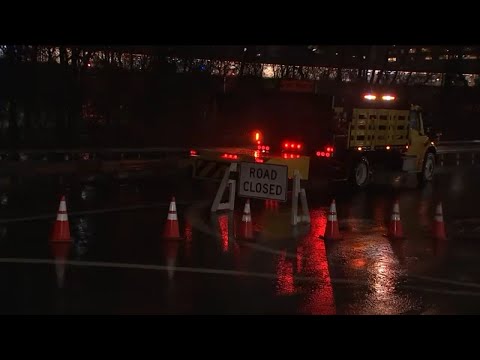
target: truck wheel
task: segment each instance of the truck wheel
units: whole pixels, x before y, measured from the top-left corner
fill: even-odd
[[[352,170],[350,178],[350,182],[357,188],[363,188],[367,186],[370,182],[370,168],[368,162],[366,158],[362,157],[362,158],[358,159],[355,164]]]
[[[423,164],[422,168],[422,172],[418,173],[418,180],[421,185],[432,181],[433,179],[435,167],[435,155],[431,152],[430,152],[426,154]]]

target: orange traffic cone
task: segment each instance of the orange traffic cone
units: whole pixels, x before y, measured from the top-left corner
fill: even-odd
[[[59,288],[63,288],[64,284],[65,273],[66,263],[70,249],[71,243],[69,242],[52,242],[50,246],[51,246],[51,250],[54,258],[56,274],[57,276],[57,284]]]
[[[247,200],[245,204],[241,225],[241,230],[240,237],[243,239],[247,239],[249,240],[254,238],[253,234],[252,217],[251,219],[250,203],[248,199]]]
[[[66,205],[65,196],[62,196],[60,203],[59,208],[52,232],[50,240],[53,242],[67,242],[71,241],[69,226],[67,211]]]
[[[172,199],[170,203],[169,210],[165,227],[164,233],[164,237],[168,239],[180,239],[178,219],[176,209],[175,197],[172,197]]]
[[[324,236],[321,237],[326,240],[339,240],[341,239],[340,235],[338,222],[336,208],[336,204],[334,199],[333,198],[327,217],[327,222],[324,235]]]
[[[447,239],[445,231],[444,221],[443,220],[443,215],[442,204],[443,203],[439,202],[436,208],[434,221],[433,230],[433,235],[434,239],[441,240],[445,240]]]
[[[402,239],[404,238],[403,233],[403,229],[400,217],[399,203],[397,199],[394,204],[392,215],[391,216],[391,220],[388,229],[387,237],[391,238],[392,239]]]

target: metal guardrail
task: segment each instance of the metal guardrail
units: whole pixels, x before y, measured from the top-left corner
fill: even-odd
[[[480,152],[480,140],[471,140],[469,141],[441,141],[437,146],[437,153],[440,154],[465,153],[473,153]]]
[[[185,148],[163,147],[147,147],[145,148],[90,148],[68,149],[20,149],[16,150],[8,149],[0,149],[0,160],[15,161],[38,160],[58,161],[79,160],[103,160],[144,159],[161,158],[164,156],[170,156],[174,154],[183,155],[187,155],[189,150]]]
[[[22,149],[18,150],[4,149],[0,149],[0,153],[8,153],[12,152],[19,153],[86,153],[84,152],[91,153],[117,152],[132,153],[158,152],[169,153],[189,151],[185,148],[161,147],[147,147],[145,148],[90,148],[68,149]]]
[[[466,165],[471,166],[480,165],[480,140],[470,140],[468,141],[441,141],[437,146],[438,162],[440,167],[449,166],[455,166]]]
[[[460,141],[441,141],[440,140],[439,145],[465,145],[480,144],[480,140],[462,140]]]

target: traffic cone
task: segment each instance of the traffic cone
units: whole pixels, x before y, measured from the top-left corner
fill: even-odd
[[[445,231],[444,221],[443,220],[443,215],[442,204],[440,201],[437,206],[435,211],[435,215],[433,229],[433,235],[434,239],[441,240],[445,240],[447,239]]]
[[[176,209],[175,197],[172,197],[172,199],[170,203],[169,210],[165,227],[164,234],[164,238],[169,239],[180,239],[178,219]]]
[[[339,240],[341,239],[340,235],[338,222],[336,208],[336,204],[334,199],[333,198],[327,217],[327,222],[324,235],[324,236],[321,237],[325,240]]]
[[[54,242],[50,245],[55,264],[56,275],[57,279],[57,284],[58,288],[63,288],[64,284],[65,273],[66,263],[70,249],[71,243],[69,242]]]
[[[59,207],[56,220],[54,224],[50,240],[53,242],[67,242],[71,241],[69,226],[67,211],[66,205],[65,196],[62,196]]]
[[[248,199],[247,200],[245,204],[245,205],[241,223],[240,236],[243,239],[245,239],[249,240],[254,238],[253,233],[252,219],[251,216],[250,203]]]
[[[402,239],[404,238],[403,233],[403,229],[400,217],[399,203],[397,199],[394,204],[393,211],[391,216],[391,220],[388,229],[387,237],[391,239]]]

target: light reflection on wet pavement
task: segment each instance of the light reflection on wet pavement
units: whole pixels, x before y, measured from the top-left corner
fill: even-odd
[[[480,212],[476,204],[480,192],[475,185],[480,177],[477,172],[468,176],[443,176],[435,183],[423,189],[378,187],[355,193],[333,188],[307,192],[311,213],[311,224],[291,229],[288,205],[261,201],[252,201],[252,214],[256,239],[248,242],[236,240],[244,200],[238,198],[235,213],[210,214],[208,203],[198,199],[207,198],[207,191],[192,201],[189,191],[183,190],[178,207],[183,239],[176,241],[163,241],[162,232],[171,193],[166,187],[137,183],[108,188],[91,184],[71,189],[67,198],[69,211],[105,207],[122,206],[147,201],[164,201],[165,205],[152,208],[74,216],[69,219],[74,242],[68,247],[47,243],[52,221],[46,220],[0,224],[0,279],[2,283],[0,313],[14,313],[199,314],[465,314],[480,312],[477,299],[480,294],[479,246],[475,239],[480,223]],[[24,205],[29,201],[36,204],[27,214],[55,212],[57,197],[42,204],[48,194],[25,192],[23,199],[14,192],[5,204],[15,214],[22,213],[14,204]],[[384,237],[395,197],[399,199],[402,220],[406,239],[393,241]],[[329,201],[336,197],[341,241],[324,241],[319,237],[324,234]],[[442,200],[449,240],[445,242],[433,241],[430,235],[434,208],[438,200]],[[2,215],[11,214],[4,209]]]

